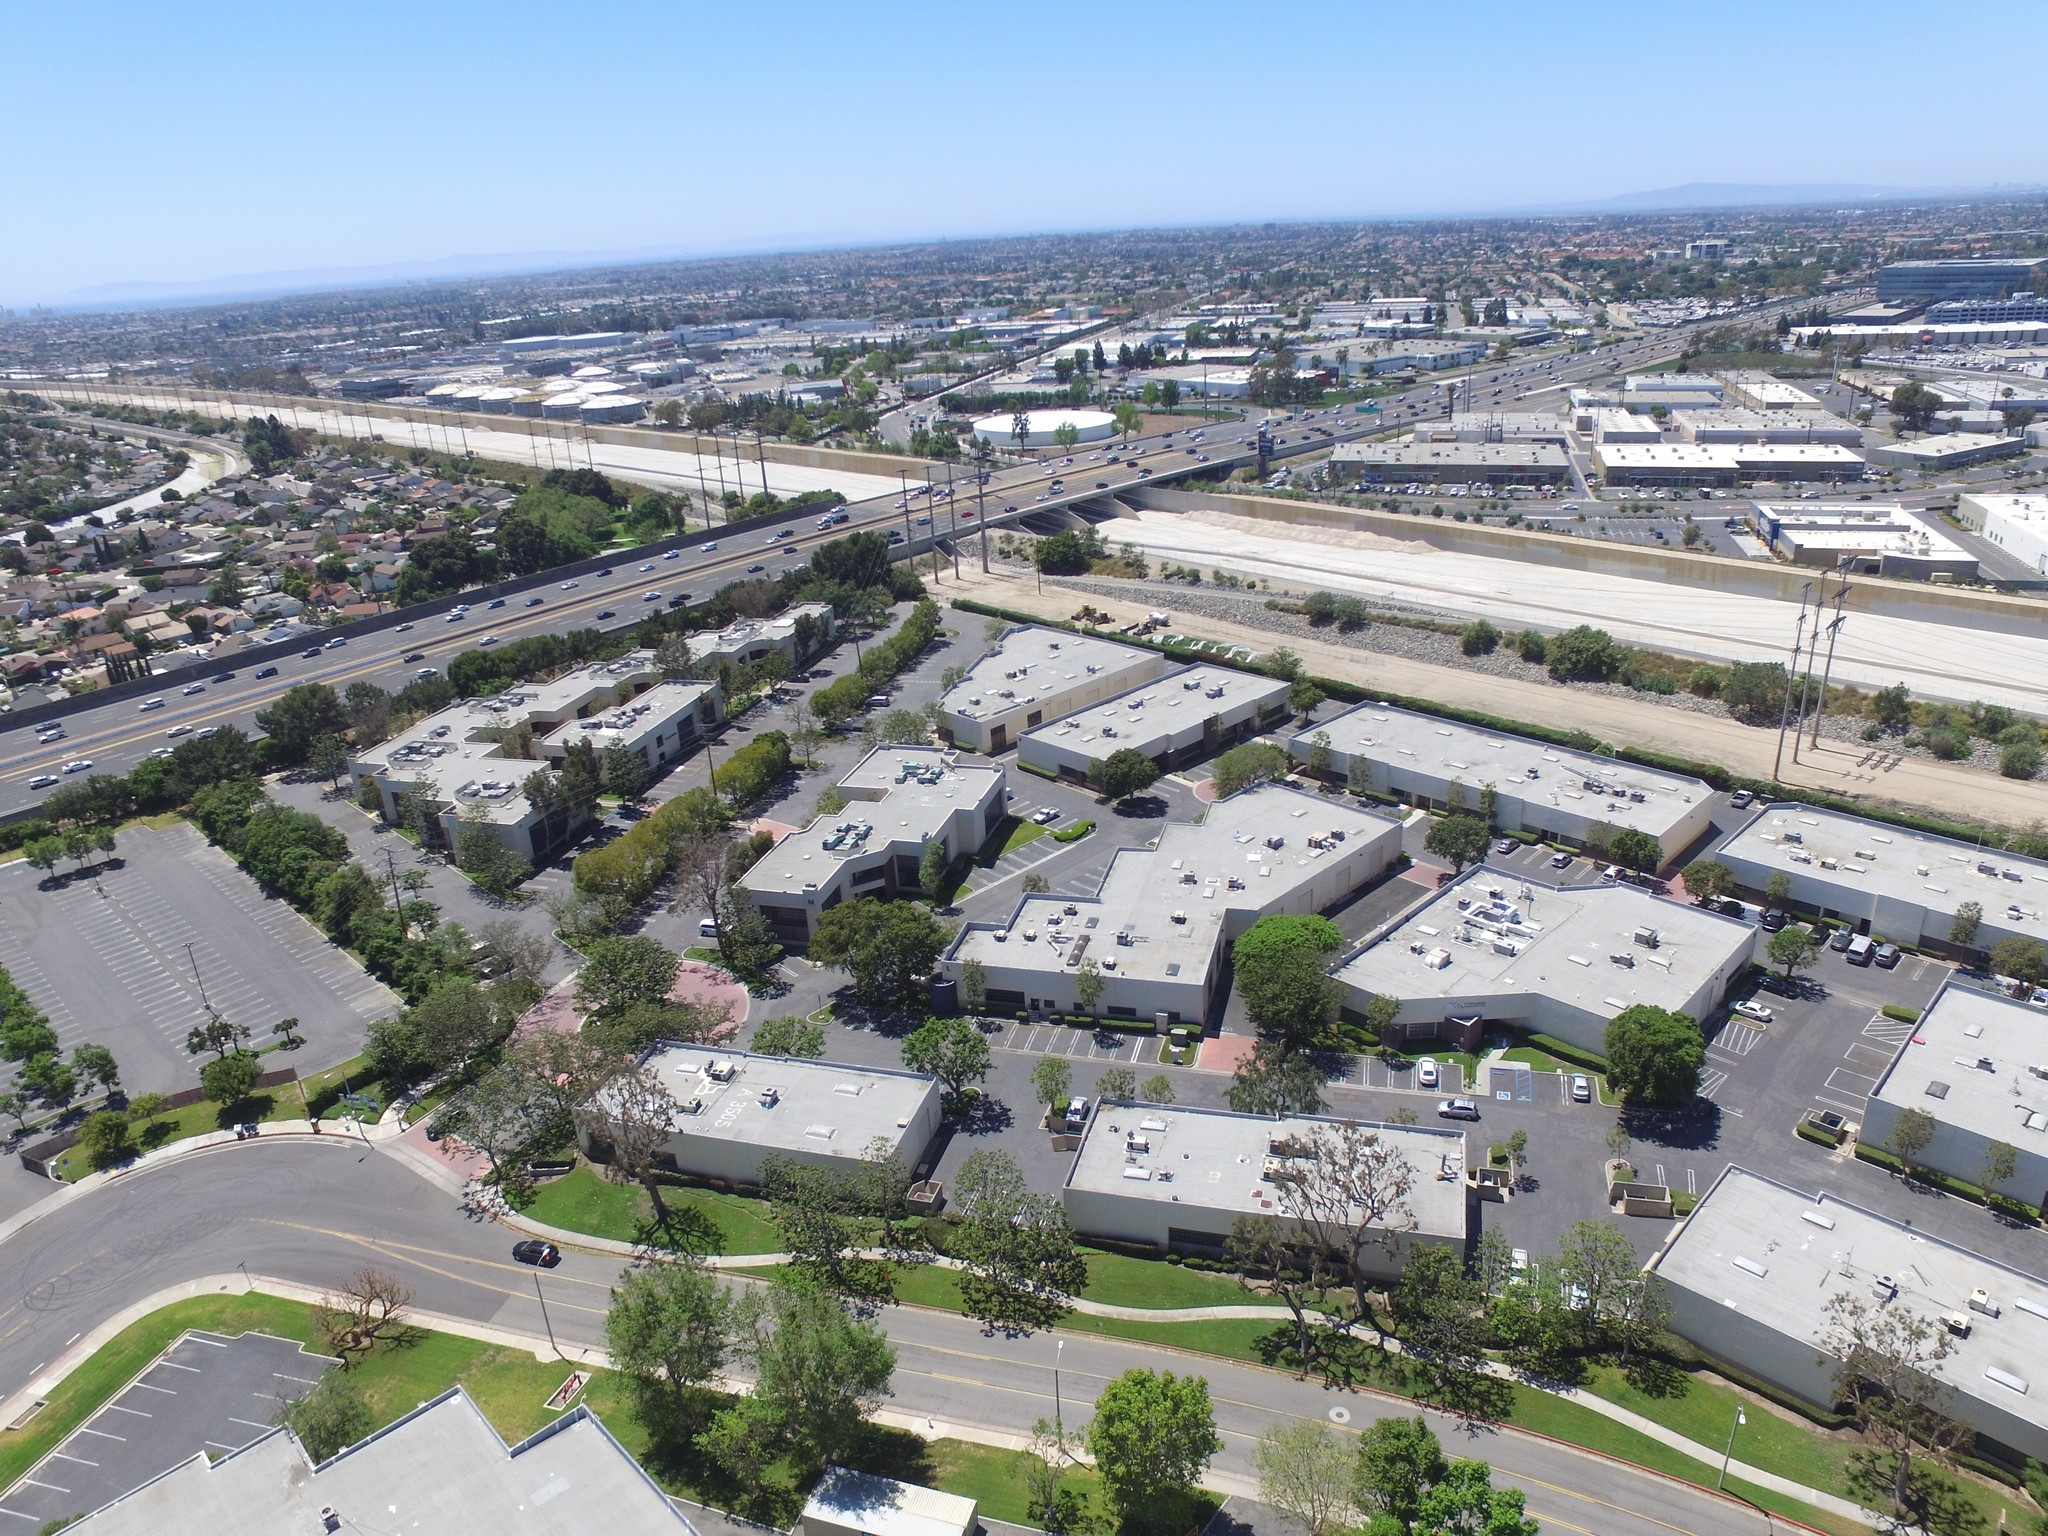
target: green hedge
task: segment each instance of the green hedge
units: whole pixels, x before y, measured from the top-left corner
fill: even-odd
[[[1888,1019],[1907,1024],[1918,1024],[1921,1015],[1919,1010],[1897,1005],[1884,1005],[1881,1010],[1883,1016]]]
[[[1053,831],[1050,835],[1057,843],[1072,843],[1087,835],[1095,829],[1094,821],[1084,821]]]
[[[1796,1125],[1796,1133],[1803,1139],[1833,1149],[1839,1148],[1842,1138],[1842,1132],[1830,1130],[1810,1120],[1803,1119]]]
[[[1056,772],[1025,762],[1020,759],[1014,759],[1010,766],[1022,771],[1053,782],[1059,782],[1059,776]]]
[[[1609,1072],[1609,1063],[1603,1055],[1583,1049],[1542,1033],[1531,1033],[1526,1036],[1528,1043],[1589,1072],[1605,1075]]]

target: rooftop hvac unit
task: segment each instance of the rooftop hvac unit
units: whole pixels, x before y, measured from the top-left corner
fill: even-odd
[[[737,1068],[733,1062],[723,1059],[715,1059],[706,1066],[705,1075],[712,1081],[721,1083],[730,1081],[736,1076]]]
[[[1972,1325],[1968,1313],[1959,1311],[1948,1315],[1944,1320],[1944,1324],[1950,1334],[1960,1338],[1968,1338]]]
[[[1984,1288],[1979,1287],[1972,1290],[1968,1304],[1970,1310],[1995,1318],[2000,1315],[2000,1306],[1990,1298],[1988,1291]]]
[[[693,1097],[679,1105],[679,1111],[684,1114],[693,1115],[700,1113],[704,1106],[701,1097]]]

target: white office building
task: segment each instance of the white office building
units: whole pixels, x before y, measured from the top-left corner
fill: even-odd
[[[691,661],[698,666],[745,665],[758,662],[772,652],[782,655],[794,671],[828,642],[834,630],[834,615],[829,603],[809,603],[791,607],[772,617],[757,619],[739,619],[721,629],[688,635],[687,642]]]
[[[1492,1027],[1544,1033],[1594,1053],[1605,1052],[1605,1028],[1615,1016],[1633,1006],[1650,1005],[1706,1019],[1751,964],[1757,932],[1750,924],[1622,884],[1552,887],[1480,866],[1470,870],[1345,964],[1336,975],[1346,991],[1346,1010],[1361,1014],[1375,995],[1397,1001],[1394,1044],[1443,1041],[1456,1049],[1472,1049]]]
[[[2048,1457],[2048,1395],[2033,1397],[2032,1383],[2048,1381],[2048,1283],[1946,1240],[1922,1223],[1907,1225],[1826,1194],[1811,1194],[1731,1164],[1652,1262],[1670,1310],[1669,1327],[1705,1351],[1812,1403],[1833,1404],[1836,1361],[1823,1346],[1831,1330],[1826,1308],[1839,1295],[1885,1309],[1906,1308],[1945,1332],[1952,1351],[1940,1364],[1939,1379],[1954,1390],[1945,1412],[2013,1454]]]
[[[1375,703],[1369,703],[1297,734],[1288,743],[1295,759],[1306,761],[1326,736],[1331,775],[1366,790],[1430,809],[1447,809],[1454,798],[1477,813],[1483,789],[1494,791],[1493,826],[1530,832],[1548,840],[1583,846],[1593,831],[1639,830],[1657,838],[1666,860],[1677,857],[1709,830],[1711,787],[1704,781]]]
[[[965,924],[943,960],[943,973],[957,981],[969,960],[984,968],[987,1010],[994,1014],[1084,1013],[1077,984],[1084,971],[1099,978],[1102,990],[1093,1010],[1111,1018],[1197,1025],[1209,1019],[1224,948],[1262,916],[1321,912],[1380,876],[1400,854],[1400,827],[1387,817],[1270,783],[1241,792],[1210,807],[1202,823],[1164,826],[1154,847],[1121,849],[1113,856],[1095,896],[1025,895],[1007,922]]]
[[[1729,399],[1739,405],[1763,412],[1791,411],[1811,412],[1823,409],[1822,402],[1810,393],[1761,370],[1735,370],[1720,375]]]
[[[1083,1236],[1174,1251],[1218,1254],[1238,1218],[1261,1217],[1289,1226],[1294,1217],[1280,1182],[1290,1162],[1308,1155],[1344,1123],[1330,1117],[1245,1115],[1221,1110],[1105,1101],[1096,1107],[1063,1187],[1061,1200],[1076,1231]],[[1400,1209],[1372,1224],[1386,1236],[1364,1252],[1376,1278],[1397,1279],[1417,1246],[1444,1246],[1462,1254],[1469,1228],[1465,1134],[1455,1128],[1368,1124],[1377,1141],[1396,1147],[1414,1169],[1411,1187]]]
[[[941,1123],[941,1091],[937,1079],[899,1069],[854,1066],[812,1059],[764,1056],[709,1046],[664,1043],[652,1047],[640,1060],[675,1102],[661,1164],[679,1173],[747,1185],[759,1184],[762,1161],[773,1154],[822,1167],[846,1167],[877,1150],[916,1171]],[[596,1161],[607,1161],[609,1129],[617,1123],[612,1089],[606,1089],[579,1113],[579,1144]]]
[[[1674,424],[1681,440],[1704,445],[1740,443],[1823,443],[1857,449],[1863,441],[1862,428],[1826,412],[1768,411],[1743,408],[1687,411],[1675,417]]]
[[[1281,722],[1287,715],[1287,681],[1206,663],[1179,669],[1026,733],[1019,742],[1018,763],[1078,783],[1090,781],[1091,769],[1119,750],[1137,750],[1166,772],[1233,744]]]
[[[1758,535],[1777,555],[1796,565],[1900,578],[1947,582],[1976,579],[1980,566],[1975,555],[1900,505],[1875,503],[1831,504],[1794,501],[1787,503],[1753,502],[1751,520]]]
[[[886,899],[902,894],[921,894],[920,866],[928,845],[941,844],[952,859],[975,852],[1005,815],[1005,772],[999,767],[963,765],[952,750],[915,746],[884,746],[873,750],[838,783],[848,805],[788,835],[744,873],[737,885],[767,919],[782,943],[799,947],[808,943],[817,918],[840,902],[864,896]]]
[[[2037,494],[1990,494],[1966,493],[1959,496],[1956,515],[1963,524],[2042,575],[2048,576],[2048,496]]]
[[[1796,803],[1782,802],[1770,806],[1724,843],[1713,856],[1728,866],[1745,889],[1762,894],[1774,874],[1783,873],[1790,880],[1790,900],[1795,909],[1846,922],[1865,933],[1907,945],[1946,945],[1959,906],[1973,902],[1982,913],[1974,948],[1987,950],[2009,935],[2048,939],[2042,908],[2048,901],[2048,862]]]
[[[1163,654],[1097,637],[1035,626],[1021,626],[1010,630],[971,666],[962,680],[940,697],[938,731],[941,739],[961,748],[992,755],[1015,745],[1027,731],[1161,677],[1171,664]]]

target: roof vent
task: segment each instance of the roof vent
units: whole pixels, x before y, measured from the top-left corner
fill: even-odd
[[[2021,1395],[2027,1395],[2029,1388],[2027,1380],[1997,1367],[1988,1367],[1985,1372],[1986,1378]]]
[[[1759,1278],[1765,1277],[1768,1272],[1765,1266],[1745,1256],[1738,1255],[1732,1261],[1734,1266]]]

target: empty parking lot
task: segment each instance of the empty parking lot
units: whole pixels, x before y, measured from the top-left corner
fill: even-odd
[[[121,833],[118,853],[105,873],[41,887],[39,874],[20,861],[0,868],[0,962],[46,1013],[65,1051],[88,1039],[112,1049],[128,1091],[184,1089],[195,1079],[195,1063],[185,1049],[186,1034],[212,1011],[249,1028],[262,1044],[280,1018],[297,1017],[306,1044],[278,1059],[307,1071],[345,1060],[359,1051],[367,1023],[399,1006],[397,997],[283,902],[266,896],[223,854],[186,823],[160,829],[137,827]]]

